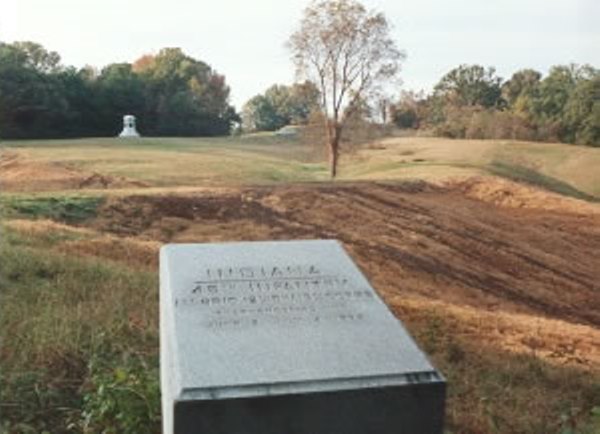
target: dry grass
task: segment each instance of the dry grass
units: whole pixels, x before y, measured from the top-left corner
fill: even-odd
[[[0,182],[6,190],[12,190],[125,189],[145,187],[197,187],[322,181],[328,178],[326,164],[311,146],[270,135],[257,137],[210,139],[147,138],[138,140],[98,139],[5,142],[1,161]],[[456,140],[420,137],[401,137],[385,139],[343,156],[340,169],[340,180],[375,180],[420,179],[438,182],[493,173],[510,178],[513,171],[524,182],[530,182],[564,194],[579,193],[600,198],[600,172],[596,170],[600,161],[600,149],[560,144],[490,140]]]
[[[403,296],[390,294],[385,299],[400,318],[419,318],[422,312],[437,312],[443,319],[445,328],[450,331],[454,337],[477,343],[478,351],[495,353],[504,352],[522,355],[529,355],[557,368],[567,366],[587,371],[592,375],[600,375],[600,348],[597,344],[600,340],[600,330],[595,327],[540,316],[520,314],[503,310],[488,311],[472,307],[419,297]]]
[[[495,433],[553,433],[596,434],[600,428],[600,420],[595,415],[600,397],[600,376],[597,370],[589,370],[571,363],[561,364],[552,359],[544,358],[534,351],[526,352],[516,352],[493,346],[494,340],[488,343],[487,335],[477,329],[478,324],[490,332],[499,324],[493,317],[479,316],[474,311],[472,318],[447,306],[432,305],[428,302],[410,301],[394,303],[394,308],[418,341],[447,378],[449,385],[446,418],[448,432],[466,434]],[[501,326],[495,331],[509,335],[512,330],[506,323],[500,321]],[[539,329],[525,331],[526,336],[535,334]]]
[[[139,186],[196,186],[323,179],[327,177],[325,166],[311,161],[310,150],[293,143],[277,141],[268,138],[258,142],[239,139],[145,139],[130,141],[114,139],[93,139],[60,141],[4,142],[6,150],[3,154],[4,173],[0,176],[0,182],[10,189],[37,191],[46,189],[61,190],[76,188],[123,188]],[[104,177],[101,182],[83,182],[95,174]]]
[[[600,162],[600,149],[552,143],[521,142],[494,140],[454,140],[439,138],[408,137],[381,140],[378,146],[368,147],[343,163],[342,176],[347,179],[389,180],[396,179],[421,179],[433,181],[445,181],[454,177],[460,178],[488,174],[493,168],[493,164],[499,162],[510,167],[523,167],[552,179],[559,180],[582,192],[600,198],[600,172],[594,169]]]

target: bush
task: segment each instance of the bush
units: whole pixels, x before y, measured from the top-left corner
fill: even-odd
[[[407,107],[400,107],[394,109],[392,115],[392,120],[397,127],[403,129],[411,129],[418,128],[419,124],[419,120],[417,112],[415,109]]]
[[[48,219],[71,224],[76,223],[80,223],[90,218],[95,217],[98,207],[104,202],[104,198],[96,197],[63,196],[65,197],[19,197],[5,198],[0,201],[0,205],[2,205],[2,212],[5,216],[12,217],[19,217]]]
[[[483,110],[473,114],[470,119],[465,134],[465,138],[472,139],[500,139],[523,140],[534,140],[536,137],[536,129],[523,118],[512,113],[500,111]]]
[[[120,364],[99,359],[91,360],[90,365],[90,376],[91,380],[83,397],[82,426],[84,433],[122,434],[154,433],[160,433],[160,399],[159,376],[154,362],[150,367],[142,358],[137,356],[125,355]]]
[[[489,109],[484,109],[480,107],[450,107],[445,109],[445,120],[435,127],[435,133],[442,136],[453,138],[480,139],[500,139],[523,140],[534,140],[538,138],[538,133],[535,127],[524,118],[515,114],[505,111],[501,111]]]

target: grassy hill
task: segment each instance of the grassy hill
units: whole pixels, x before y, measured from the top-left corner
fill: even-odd
[[[19,190],[26,190],[31,182],[47,179],[46,186],[35,184],[32,190],[80,188],[72,183],[52,182],[61,176],[58,172],[68,170],[83,177],[95,173],[105,177],[109,185],[112,178],[134,182],[122,182],[120,187],[145,186],[152,187],[242,185],[288,182],[323,181],[329,179],[324,156],[312,147],[269,134],[263,134],[233,138],[149,138],[122,140],[112,138],[45,141],[15,141],[2,143],[4,159],[13,158],[14,168],[6,167],[0,175],[0,182]],[[459,140],[408,137],[385,139],[358,150],[343,154],[339,181],[416,179],[439,181],[476,175],[495,175],[536,185],[563,194],[591,200],[600,196],[600,149],[553,143]],[[27,179],[27,165],[36,172],[35,179]],[[23,176],[10,178],[10,170],[22,172]]]

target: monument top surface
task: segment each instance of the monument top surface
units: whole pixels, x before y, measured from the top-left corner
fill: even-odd
[[[173,391],[177,400],[234,398],[238,397],[390,386],[443,380],[337,241],[316,240],[312,241],[256,242],[214,244],[173,244],[161,248],[161,309],[167,332],[165,346],[171,366]]]

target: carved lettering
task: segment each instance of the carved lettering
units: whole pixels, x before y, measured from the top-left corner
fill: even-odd
[[[360,309],[361,304],[372,301],[374,297],[371,291],[349,281],[346,277],[328,273],[317,266],[309,265],[225,267],[206,269],[201,272],[201,278],[193,283],[187,296],[175,298],[175,306],[179,309],[188,308],[207,319],[206,326],[213,329],[256,326],[263,324],[319,323],[325,321],[360,321],[365,318]]]

